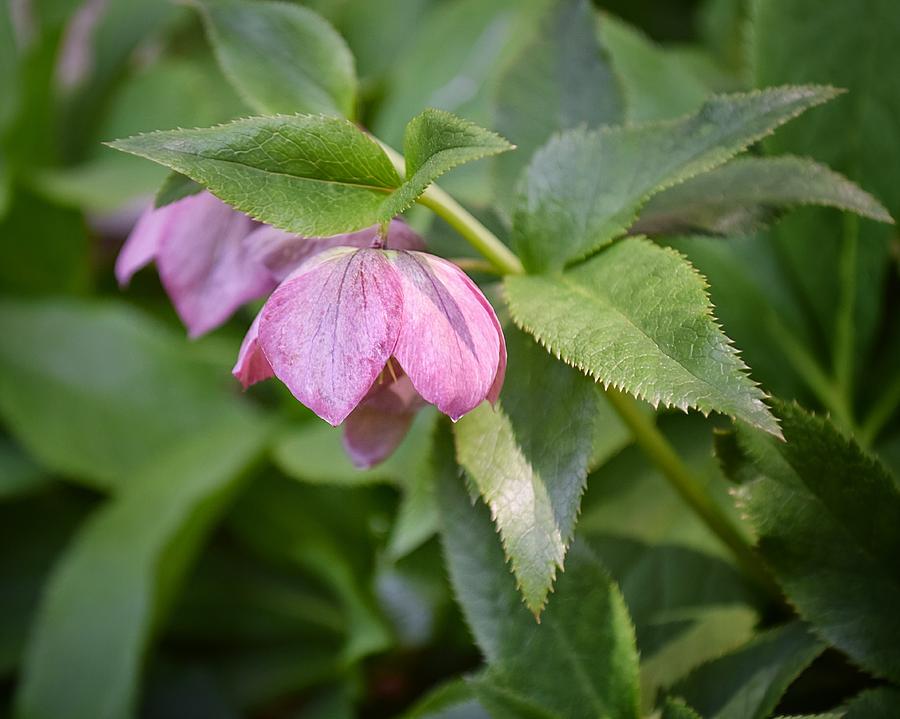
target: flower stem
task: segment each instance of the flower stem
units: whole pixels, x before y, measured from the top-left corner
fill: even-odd
[[[704,487],[696,478],[652,420],[643,413],[631,397],[614,389],[609,389],[606,394],[611,404],[625,424],[629,427],[637,443],[650,460],[655,464],[672,486],[708,527],[732,552],[738,563],[767,593],[781,602],[781,592],[768,570],[734,521],[716,504]]]
[[[431,186],[417,201],[430,209],[443,219],[465,239],[501,274],[520,274],[525,271],[518,257],[492,233],[446,192],[435,186]]]

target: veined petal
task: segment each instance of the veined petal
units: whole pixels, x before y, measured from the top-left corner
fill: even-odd
[[[236,211],[206,191],[185,198],[161,210],[170,208],[167,224],[162,233],[156,258],[161,280],[177,311],[193,338],[220,326],[240,305],[264,295],[275,287],[275,280],[265,267],[251,260],[247,255],[243,241],[254,227],[253,221],[245,215]]]
[[[170,216],[175,209],[170,205],[162,208],[156,209],[151,206],[143,212],[120,250],[115,263],[115,276],[121,288],[127,286],[133,276],[137,271],[151,262],[156,256],[162,235],[170,220]]]
[[[418,410],[424,405],[424,400],[418,395],[407,375],[402,375],[395,381],[374,384],[365,398],[346,419],[343,425],[343,445],[352,462],[360,469],[367,469],[380,463],[389,457],[404,439]]]
[[[254,319],[244,338],[240,348],[238,358],[234,367],[232,373],[241,383],[245,390],[252,385],[275,375],[258,342],[258,331],[261,314],[260,312]]]
[[[285,383],[298,400],[332,425],[339,425],[363,399],[391,356],[400,331],[403,296],[397,274],[383,250],[337,248],[318,255],[305,263],[274,292],[263,309],[259,329],[259,342],[276,376]]]
[[[492,308],[471,280],[455,265],[439,258],[419,252],[390,252],[389,256],[397,269],[403,287],[403,324],[394,354],[422,396],[455,421],[481,403],[496,388],[495,383],[501,364],[503,341],[498,322]]]
[[[280,281],[284,279],[308,258],[332,247],[343,246],[365,248],[372,247],[379,229],[377,225],[355,232],[320,238],[309,238],[299,237],[270,226],[264,225],[251,232],[245,240],[248,255],[259,264],[265,265],[275,278]],[[401,220],[395,219],[389,225],[386,246],[393,249],[424,249],[424,242],[420,236]]]

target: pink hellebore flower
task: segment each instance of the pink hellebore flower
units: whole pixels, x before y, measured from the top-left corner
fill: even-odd
[[[353,233],[324,238],[302,238],[256,222],[204,191],[159,208],[148,208],[134,227],[116,261],[115,272],[120,285],[126,286],[135,272],[150,262],[156,261],[162,283],[192,337],[197,337],[221,325],[242,305],[270,293],[284,277],[310,256],[327,248],[343,245],[368,247],[376,240],[378,228],[372,227]],[[414,249],[423,247],[421,239],[400,220],[391,223],[390,234],[392,246]]]
[[[417,409],[425,402],[433,404],[455,421],[485,400],[497,401],[507,365],[505,341],[495,312],[477,286],[454,264],[422,252],[392,249],[339,247],[316,255],[292,272],[271,296],[246,335],[233,373],[246,386],[274,375],[284,382],[299,401],[334,426],[345,422],[344,444],[355,464],[366,468],[386,458],[401,441]]]

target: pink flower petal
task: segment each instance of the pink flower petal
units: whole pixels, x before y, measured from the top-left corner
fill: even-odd
[[[156,260],[162,282],[191,337],[196,337],[217,327],[227,320],[238,307],[271,291],[277,283],[266,268],[248,258],[243,241],[255,225],[246,215],[236,211],[206,191],[185,198],[156,212],[166,212],[168,222],[161,234]]]
[[[425,404],[407,376],[402,374],[396,382],[375,383],[369,391],[366,397],[346,419],[343,425],[343,445],[352,462],[360,469],[368,469],[384,461],[393,453],[405,437],[417,412]]]
[[[274,376],[272,369],[262,350],[259,346],[258,337],[258,330],[261,314],[259,312],[247,332],[241,345],[237,361],[231,373],[241,382],[245,390],[251,385]]]
[[[471,280],[455,265],[439,258],[419,252],[390,252],[390,257],[401,279],[403,292],[403,320],[400,335],[394,353],[419,393],[455,421],[474,408],[492,393],[499,392],[496,381],[501,369],[501,357],[505,350],[497,318],[489,304]]]
[[[156,256],[163,233],[168,225],[172,211],[170,205],[156,210],[152,205],[143,212],[125,242],[117,257],[115,265],[115,274],[118,282],[121,287],[127,286],[133,276],[137,271],[151,262]]]
[[[371,247],[380,227],[374,226],[355,232],[320,238],[306,238],[293,235],[273,227],[264,225],[253,231],[246,237],[245,242],[249,257],[258,263],[266,266],[275,278],[280,282],[311,256],[333,247],[342,246],[365,248]],[[388,230],[387,247],[394,249],[424,249],[424,242],[420,236],[401,220],[395,219],[390,224]]]
[[[276,376],[285,383],[298,400],[332,425],[339,425],[363,399],[391,356],[400,331],[403,297],[399,279],[383,250],[337,248],[318,255],[305,263],[274,292],[263,309],[259,329],[259,342]]]

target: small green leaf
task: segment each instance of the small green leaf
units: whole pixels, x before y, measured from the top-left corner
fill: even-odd
[[[524,333],[516,329],[506,334],[511,361],[498,408],[484,404],[455,424],[457,455],[491,512],[526,604],[533,613],[539,616],[571,540],[592,453],[599,399],[592,381],[549,355]]]
[[[793,86],[711,98],[695,114],[678,120],[628,127],[604,128],[596,131],[572,130],[555,137],[536,153],[520,185],[513,231],[514,243],[527,269],[539,272],[561,268],[569,262],[587,256],[626,231],[647,199],[661,190],[715,168],[805,110],[837,95],[834,89],[817,86]]]
[[[538,31],[519,52],[496,82],[494,124],[501,133],[517,145],[517,151],[496,159],[494,170],[494,185],[500,208],[510,217],[513,210],[516,182],[535,151],[549,139],[554,132],[581,126],[594,127],[621,122],[623,118],[621,93],[608,61],[598,43],[595,31],[596,13],[588,0],[560,0],[549,4],[541,19]]]
[[[189,178],[177,172],[172,172],[167,177],[163,184],[159,189],[155,198],[155,207],[159,208],[177,201],[184,198],[202,191],[203,187]]]
[[[0,304],[0,334],[17,340],[0,344],[0,413],[10,430],[43,465],[57,472],[100,488],[127,486],[135,472],[181,438],[203,430],[218,417],[232,412],[240,404],[221,381],[227,369],[207,361],[180,339],[135,310],[106,301],[104,307],[93,303],[55,300],[36,303],[6,301]]]
[[[824,649],[824,645],[811,635],[807,627],[798,621],[778,628],[766,631],[741,648],[703,665],[672,687],[671,693],[684,699],[706,719],[767,719],[790,684]]]
[[[698,714],[680,699],[667,698],[664,704],[662,712],[662,719],[701,719],[700,715]]]
[[[129,480],[121,492],[87,521],[58,563],[46,587],[31,639],[16,700],[17,716],[31,719],[121,717],[133,714],[139,673],[154,627],[164,615],[192,557],[245,470],[261,451],[267,427],[257,416],[231,412],[165,454]]]
[[[747,368],[714,320],[703,279],[677,252],[659,247],[643,238],[631,238],[621,241],[590,260],[559,276],[511,276],[504,281],[514,322],[537,338],[548,350],[605,385],[628,392],[652,404],[719,412],[738,418],[778,436],[780,428],[763,401],[764,395],[746,375]]]
[[[473,123],[446,112],[428,108],[407,123],[404,139],[404,151],[406,163],[406,179],[382,210],[382,221],[386,221],[406,210],[436,178],[461,164],[512,150],[513,146],[502,137]]]
[[[489,715],[479,705],[470,681],[460,679],[449,682],[438,687],[416,703],[414,707],[402,715],[402,719],[489,719]]]
[[[738,158],[715,170],[699,175],[654,196],[643,210],[631,231],[649,234],[673,234],[685,232],[704,232],[720,234],[739,234],[753,231],[763,226],[780,210],[801,205],[831,206],[885,223],[893,223],[890,214],[876,199],[846,178],[823,165],[805,158],[784,156]]]
[[[823,636],[869,672],[900,681],[900,654],[895,637],[900,636],[900,574],[896,558],[900,555],[900,491],[885,468],[839,432],[828,420],[811,415],[795,405],[780,403],[776,407],[787,442],[776,442],[748,428],[740,427],[738,438],[755,479],[741,486],[740,503],[758,532],[758,547],[797,611]]]
[[[528,715],[569,719],[608,717],[635,719],[638,715],[638,667],[633,632],[622,597],[589,547],[576,541],[570,549],[566,571],[559,579],[554,596],[538,623],[521,603],[495,535],[486,506],[473,506],[454,462],[451,440],[446,434],[437,440],[442,473],[437,483],[444,547],[451,580],[464,614],[490,666],[478,697],[484,702],[487,695],[504,695],[519,705],[535,709]]]
[[[224,72],[248,103],[262,114],[291,113],[319,113],[349,117],[354,115],[357,85],[353,57],[345,42],[329,23],[310,9],[286,2],[231,0],[195,0],[200,7],[211,43]]]

